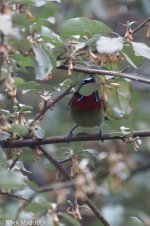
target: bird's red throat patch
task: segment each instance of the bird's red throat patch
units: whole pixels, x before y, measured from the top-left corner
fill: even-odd
[[[71,106],[74,107],[75,107],[82,110],[92,110],[98,108],[102,107],[101,106],[101,101],[98,97],[98,100],[94,91],[91,95],[87,96],[83,96],[77,92],[77,93],[74,94],[72,98],[72,101]]]

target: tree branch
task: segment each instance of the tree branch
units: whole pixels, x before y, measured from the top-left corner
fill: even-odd
[[[63,174],[64,179],[67,180],[71,180],[70,176],[68,174],[64,168],[59,162],[58,160],[57,160],[51,155],[46,151],[45,150],[45,149],[40,146],[40,149],[44,155],[55,167],[61,174],[62,176]]]
[[[18,160],[19,160],[20,154],[21,153],[17,154],[16,158],[15,159],[10,166],[9,171],[11,171],[15,165]]]
[[[65,188],[72,187],[74,190],[75,188],[75,186],[76,180],[71,178],[70,176],[58,161],[50,154],[41,147],[40,148],[41,150],[45,156],[56,168],[63,176],[66,181],[50,185],[43,186],[36,191],[30,196],[28,200],[25,200],[25,201],[18,209],[16,213],[15,219],[17,219],[19,215],[19,214],[22,210],[28,203],[32,202],[32,201],[38,193],[51,191],[55,189]],[[106,220],[101,214],[94,204],[90,201],[88,197],[85,194],[85,202],[97,217],[104,225],[105,226],[110,226],[108,222]]]
[[[28,204],[32,202],[35,197],[40,193],[49,192],[56,190],[62,189],[63,188],[67,188],[65,189],[72,187],[75,182],[75,179],[74,181],[72,180],[73,181],[69,181],[54,183],[49,185],[45,185],[38,188],[35,192],[30,195],[28,199],[24,199],[22,198],[25,202],[22,203],[19,207],[16,213],[14,220],[16,220],[18,217],[20,213]]]
[[[105,75],[110,76],[115,76],[117,77],[130,79],[135,81],[144,83],[149,84],[150,84],[150,80],[145,78],[141,78],[144,77],[139,75],[139,77],[129,74],[120,72],[119,71],[115,72],[117,71],[113,71],[98,69],[92,68],[80,66],[74,66],[72,70],[73,71],[84,73],[91,74]],[[59,65],[61,66],[57,67],[59,69],[68,70],[68,65]]]
[[[8,196],[13,198],[21,200],[28,201],[26,198],[24,198],[21,196],[13,194],[14,193],[4,192],[0,191],[0,195]]]
[[[64,177],[65,180],[69,180],[70,182],[73,181],[71,177],[70,176],[59,162],[51,155],[41,147],[40,148],[41,150],[45,156],[59,171]],[[86,195],[85,196],[84,200],[80,200],[83,201],[89,206],[89,207],[97,217],[103,224],[105,226],[110,226],[110,225],[106,220],[101,214],[97,208]],[[75,189],[74,184],[72,184],[72,188]]]
[[[46,111],[52,107],[65,96],[69,94],[70,90],[76,85],[76,83],[74,84],[65,90],[64,90],[63,94],[62,92],[59,96],[58,95],[56,99],[50,102],[48,102],[48,103],[44,109],[40,112],[38,113],[37,114],[33,119],[29,126],[33,126],[36,122],[38,120],[46,113]]]
[[[1,143],[3,148],[9,148],[28,147],[33,147],[37,145],[53,144],[60,143],[64,143],[68,142],[68,135],[64,135],[60,136],[46,137],[44,139],[40,139],[36,138],[37,139],[31,138],[33,139],[14,140],[9,140],[2,142]],[[128,136],[121,134],[123,133],[117,132],[119,133],[107,133],[102,135],[100,140],[100,134],[86,134],[80,133],[72,135],[72,137],[69,142],[87,141],[102,140],[102,141],[107,140],[120,140],[124,141],[127,137]],[[150,137],[150,130],[142,130],[138,131],[134,131],[132,132],[132,136],[133,138],[138,137],[142,138],[143,137]]]
[[[85,201],[86,203],[89,207],[94,213],[97,217],[104,225],[105,226],[110,226],[110,225],[106,220],[101,214],[100,212],[96,207],[91,201],[87,196]]]
[[[150,17],[149,17],[140,24],[133,30],[133,33],[135,33],[143,27],[150,21]]]

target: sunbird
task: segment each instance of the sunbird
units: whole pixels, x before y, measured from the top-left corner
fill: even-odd
[[[78,126],[85,127],[92,127],[99,126],[100,130],[100,136],[101,134],[101,124],[103,121],[105,117],[105,107],[103,99],[100,96],[98,91],[99,87],[94,78],[90,77],[91,78],[87,78],[82,81],[81,82],[78,88],[73,95],[69,103],[71,115],[73,120],[76,124],[70,132],[69,137],[73,136],[72,135],[73,130]]]

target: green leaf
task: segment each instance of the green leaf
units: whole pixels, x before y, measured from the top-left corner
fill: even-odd
[[[51,48],[49,48],[49,44],[45,43],[42,45],[42,46],[43,49],[46,53],[50,60],[51,64],[51,69],[52,71],[55,67],[56,69],[56,58]]]
[[[150,59],[150,47],[148,46],[144,43],[135,42],[131,42],[133,48],[136,56],[142,56],[146,58]]]
[[[58,35],[53,31],[49,28],[45,26],[42,26],[41,29],[41,34],[44,40],[49,42],[53,44],[55,46],[59,47],[64,46],[64,45],[63,41],[59,35]]]
[[[26,211],[35,213],[42,212],[43,212],[49,209],[50,208],[50,204],[49,201],[46,200],[44,196],[37,196],[32,202],[32,203],[30,202],[25,208]]]
[[[106,109],[106,113],[110,116],[116,119],[125,119],[129,117],[131,113],[132,110],[130,102],[131,96],[131,84],[125,80],[123,79],[109,79],[109,85],[104,87],[104,92],[107,97]]]
[[[32,181],[31,180],[27,180],[26,183],[32,190],[38,190],[38,185]]]
[[[31,82],[26,82],[22,83],[19,87],[18,85],[18,88],[23,91],[24,90],[26,90],[28,92],[32,90],[36,90],[37,92],[40,91],[45,91],[46,90],[51,91],[51,86],[50,85],[42,84],[37,83],[39,82],[33,81],[29,81]]]
[[[88,83],[80,88],[80,91],[79,91],[81,95],[86,96],[90,95],[91,94],[96,90],[98,90],[98,85],[97,84],[93,82],[94,83]]]
[[[95,163],[97,160],[97,156],[98,152],[97,154],[96,150],[92,149],[82,149],[82,153],[81,153],[84,157],[88,158],[89,162],[88,161],[88,165],[94,168],[95,168]]]
[[[26,186],[25,179],[26,178],[22,173],[18,172],[8,172],[0,171],[0,188],[7,189],[21,189],[25,187]]]
[[[73,80],[69,79],[65,79],[64,81],[60,83],[60,86],[64,88],[67,88],[71,86],[75,83]]]
[[[38,1],[40,0],[36,1],[38,0],[32,0],[32,5],[33,5],[37,7],[41,7],[37,9],[38,8],[34,8],[34,18],[35,16],[37,23],[39,19],[40,20],[41,20],[41,16],[43,16],[43,18],[47,18],[51,16],[56,16],[56,15],[58,12],[59,9],[60,11],[59,4],[55,4],[55,2],[49,1],[47,0],[47,2],[46,0],[44,4],[40,6],[40,1],[42,0]]]
[[[61,213],[60,216],[71,226],[81,226],[81,224],[79,222],[69,215],[65,213]]]
[[[123,51],[122,49],[122,53],[127,61],[129,61],[127,62],[135,68],[138,66],[142,65],[142,64],[144,61],[145,60],[144,57],[138,56],[136,56],[134,51],[132,47],[133,46],[124,46]]]
[[[37,80],[47,80],[49,76],[50,74],[51,76],[51,72],[53,68],[53,66],[48,55],[41,47],[37,45],[33,45],[32,48],[34,53],[35,54],[31,56],[32,58],[33,63],[35,72],[35,76]]]
[[[144,226],[144,225],[141,220],[140,220],[136,217],[130,217],[128,221],[128,226]]]
[[[80,17],[76,18],[72,18],[65,21],[61,24],[59,28],[59,32],[60,36],[65,37],[63,38],[68,38],[71,36],[78,35],[83,36],[87,35],[100,34],[107,34],[111,32],[112,32],[111,28],[110,28],[106,25],[100,21],[95,20],[91,20],[87,18],[83,17]]]
[[[17,2],[20,3],[24,4],[28,4],[32,2],[34,0],[18,0]],[[15,2],[16,4],[16,1],[12,0],[9,0],[9,3],[10,7],[12,3],[12,6]]]
[[[9,139],[11,136],[9,133],[5,132],[0,132],[0,141],[4,141]]]
[[[43,129],[39,127],[39,128],[33,130],[34,134],[37,138],[42,139],[45,137],[45,133],[44,129]]]
[[[13,124],[9,130],[8,131],[8,132],[17,134],[18,135],[24,137],[28,134],[28,128],[24,126],[21,124]]]
[[[25,80],[24,79],[19,77],[15,77],[14,79],[15,81],[15,85],[18,87],[22,85],[23,84],[25,84]]]
[[[12,57],[16,62],[19,66],[20,67],[24,67],[22,68],[29,67],[33,67],[33,63],[30,57],[28,56],[24,56],[21,54],[17,52],[18,53],[15,53]]]
[[[1,109],[0,110],[0,115],[2,116],[6,116],[6,117],[11,115],[10,111],[9,110]]]
[[[25,207],[25,211],[36,213],[45,211],[45,210],[49,208],[43,208],[45,207],[41,204],[33,203],[31,203],[29,204]]]
[[[40,84],[39,84],[35,81],[32,81],[28,82],[24,82],[26,83],[19,85],[21,86],[17,87],[25,90],[39,90],[40,88]]]
[[[29,105],[19,104],[19,106],[22,112],[23,111],[30,111],[34,108],[33,107]]]
[[[30,25],[30,21],[28,20],[27,19],[26,15],[24,14],[17,13],[13,13],[12,16],[12,20],[14,25],[20,27],[20,26],[28,29]],[[13,1],[12,6],[14,3]]]

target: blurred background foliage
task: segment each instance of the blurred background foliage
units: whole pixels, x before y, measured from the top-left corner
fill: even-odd
[[[91,194],[91,198],[109,222],[111,226],[118,226],[137,225],[139,223],[129,222],[129,218],[133,216],[140,218],[146,226],[150,226],[150,179],[150,138],[143,139],[138,152],[135,152],[132,144],[127,144],[120,141],[90,142],[83,142],[52,145],[45,145],[46,150],[56,156],[59,160],[63,159],[71,153],[75,153],[78,157],[79,161],[85,157],[89,159],[89,166],[91,171],[95,173],[95,178],[98,188],[95,193]],[[15,15],[13,19],[15,25],[19,26],[23,25],[27,34],[31,34],[40,29],[40,24],[45,25],[57,33],[59,32],[59,26],[64,20],[75,17],[85,17],[102,21],[110,27],[117,33],[124,36],[125,30],[124,24],[128,21],[135,21],[140,24],[144,19],[150,15],[150,0],[69,0],[55,1],[41,1],[32,1],[30,11],[26,12],[28,19],[22,14]],[[18,88],[17,98],[21,104],[32,106],[32,117],[39,111],[39,105],[42,99],[37,92],[38,88],[42,94],[42,89],[51,92],[56,91],[56,95],[62,87],[60,85],[64,80],[69,78],[67,72],[54,69],[52,77],[49,81],[39,81],[40,87],[35,84],[26,83],[35,80],[35,73],[37,77],[39,72],[32,69],[37,63],[24,56],[19,55],[14,52],[11,57],[17,61],[15,76],[15,81]],[[110,122],[103,124],[103,132],[119,132],[121,126],[129,127],[132,130],[144,130],[149,129],[150,125],[149,113],[150,109],[149,101],[150,97],[150,87],[140,83],[132,82],[132,99],[131,101],[133,110],[131,116],[127,119],[119,120],[111,119]],[[19,160],[23,162],[26,169],[24,170],[27,174],[30,180],[39,185],[49,184],[54,182],[56,172],[53,166],[41,155],[38,160],[35,153],[29,148],[23,148]],[[45,136],[66,135],[74,124],[70,116],[67,106],[71,95],[64,98],[46,113],[41,123],[41,127],[45,130]],[[0,201],[3,206],[1,209],[1,216],[12,216],[19,206],[19,202],[9,197],[1,197]],[[81,213],[82,217],[81,224],[97,226],[100,225],[98,221],[92,213],[87,208],[82,208]],[[0,108],[9,110],[11,113],[13,110],[13,104],[5,92],[6,87],[2,84],[0,88]],[[138,69],[128,68],[127,72],[149,78],[150,65],[149,61],[145,61]],[[14,48],[19,49],[25,52],[29,50],[30,46],[28,42],[12,38],[9,42]],[[135,40],[150,44],[146,37],[146,33],[142,29],[134,35]],[[44,30],[42,39],[58,44],[58,50],[61,43],[53,33],[50,37],[44,36]],[[29,188],[17,187],[18,191],[16,194],[22,194],[28,197],[31,191],[30,185]],[[75,222],[67,223],[71,220],[62,215],[60,218],[65,225],[79,225]],[[49,50],[50,63],[51,69],[55,68],[56,61]],[[26,217],[26,210],[29,215],[38,206],[34,205],[24,211],[21,216]],[[55,194],[47,194],[48,198],[54,202],[57,195]],[[80,78],[81,74],[72,72],[71,79]],[[0,183],[3,189],[8,189],[9,185],[5,187],[6,181]],[[31,85],[31,92],[22,93],[22,89],[29,90]],[[13,178],[13,186],[18,184],[18,180]],[[65,162],[64,166],[69,170],[70,164]],[[43,53],[43,61],[48,60]],[[47,205],[45,196],[43,196],[45,206]],[[79,128],[76,132],[86,131]],[[88,132],[97,132],[90,128]],[[49,220],[47,225],[53,225]],[[40,198],[36,203],[41,203]],[[15,1],[9,1],[11,5]],[[39,51],[35,49],[35,55]],[[23,179],[19,178],[21,184]],[[30,114],[28,119],[32,118]],[[0,162],[2,167],[3,161]],[[5,159],[4,155],[1,159]],[[15,153],[12,158],[15,158]],[[30,171],[33,173],[26,172]]]

